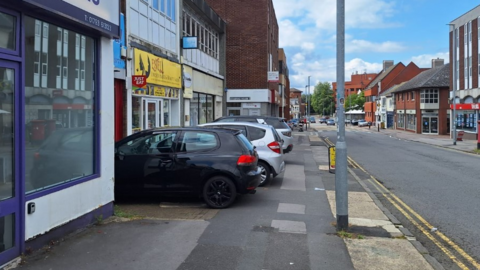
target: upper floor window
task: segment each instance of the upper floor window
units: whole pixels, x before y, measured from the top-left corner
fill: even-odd
[[[412,100],[416,99],[414,97],[414,93],[413,90],[410,94],[410,99]]]
[[[420,102],[423,103],[439,103],[439,93],[438,89],[425,89],[420,92]]]
[[[152,5],[153,8],[157,10],[159,10],[159,0],[153,0]]]
[[[182,31],[184,36],[196,36],[199,44],[199,49],[205,53],[219,60],[219,34],[213,29],[207,26],[203,23],[184,11],[183,20],[183,29]]]

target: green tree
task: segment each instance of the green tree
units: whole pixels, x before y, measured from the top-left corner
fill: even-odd
[[[345,97],[345,111],[356,110],[363,110],[365,101],[364,93],[363,91],[359,94],[354,93]]]
[[[324,83],[319,83],[315,86],[313,94],[311,100],[312,100],[311,104],[314,111],[319,114],[326,115],[332,115],[335,109],[333,91],[331,87],[331,84],[327,82],[322,82]]]

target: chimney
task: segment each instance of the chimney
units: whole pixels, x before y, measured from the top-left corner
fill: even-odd
[[[384,60],[383,63],[383,71],[385,71],[389,68],[394,65],[394,61],[392,60]]]
[[[444,65],[444,59],[436,58],[438,59],[432,59],[432,68],[435,68],[440,67]]]

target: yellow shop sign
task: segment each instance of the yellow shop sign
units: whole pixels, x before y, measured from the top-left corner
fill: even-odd
[[[181,88],[181,65],[168,60],[140,50],[134,48],[134,75],[143,75],[147,77],[147,83],[152,84],[166,86],[176,88]]]

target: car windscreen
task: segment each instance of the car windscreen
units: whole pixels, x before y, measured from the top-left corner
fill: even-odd
[[[267,124],[272,126],[276,129],[289,129],[288,125],[287,125],[283,119],[273,118],[267,118],[265,120]]]

